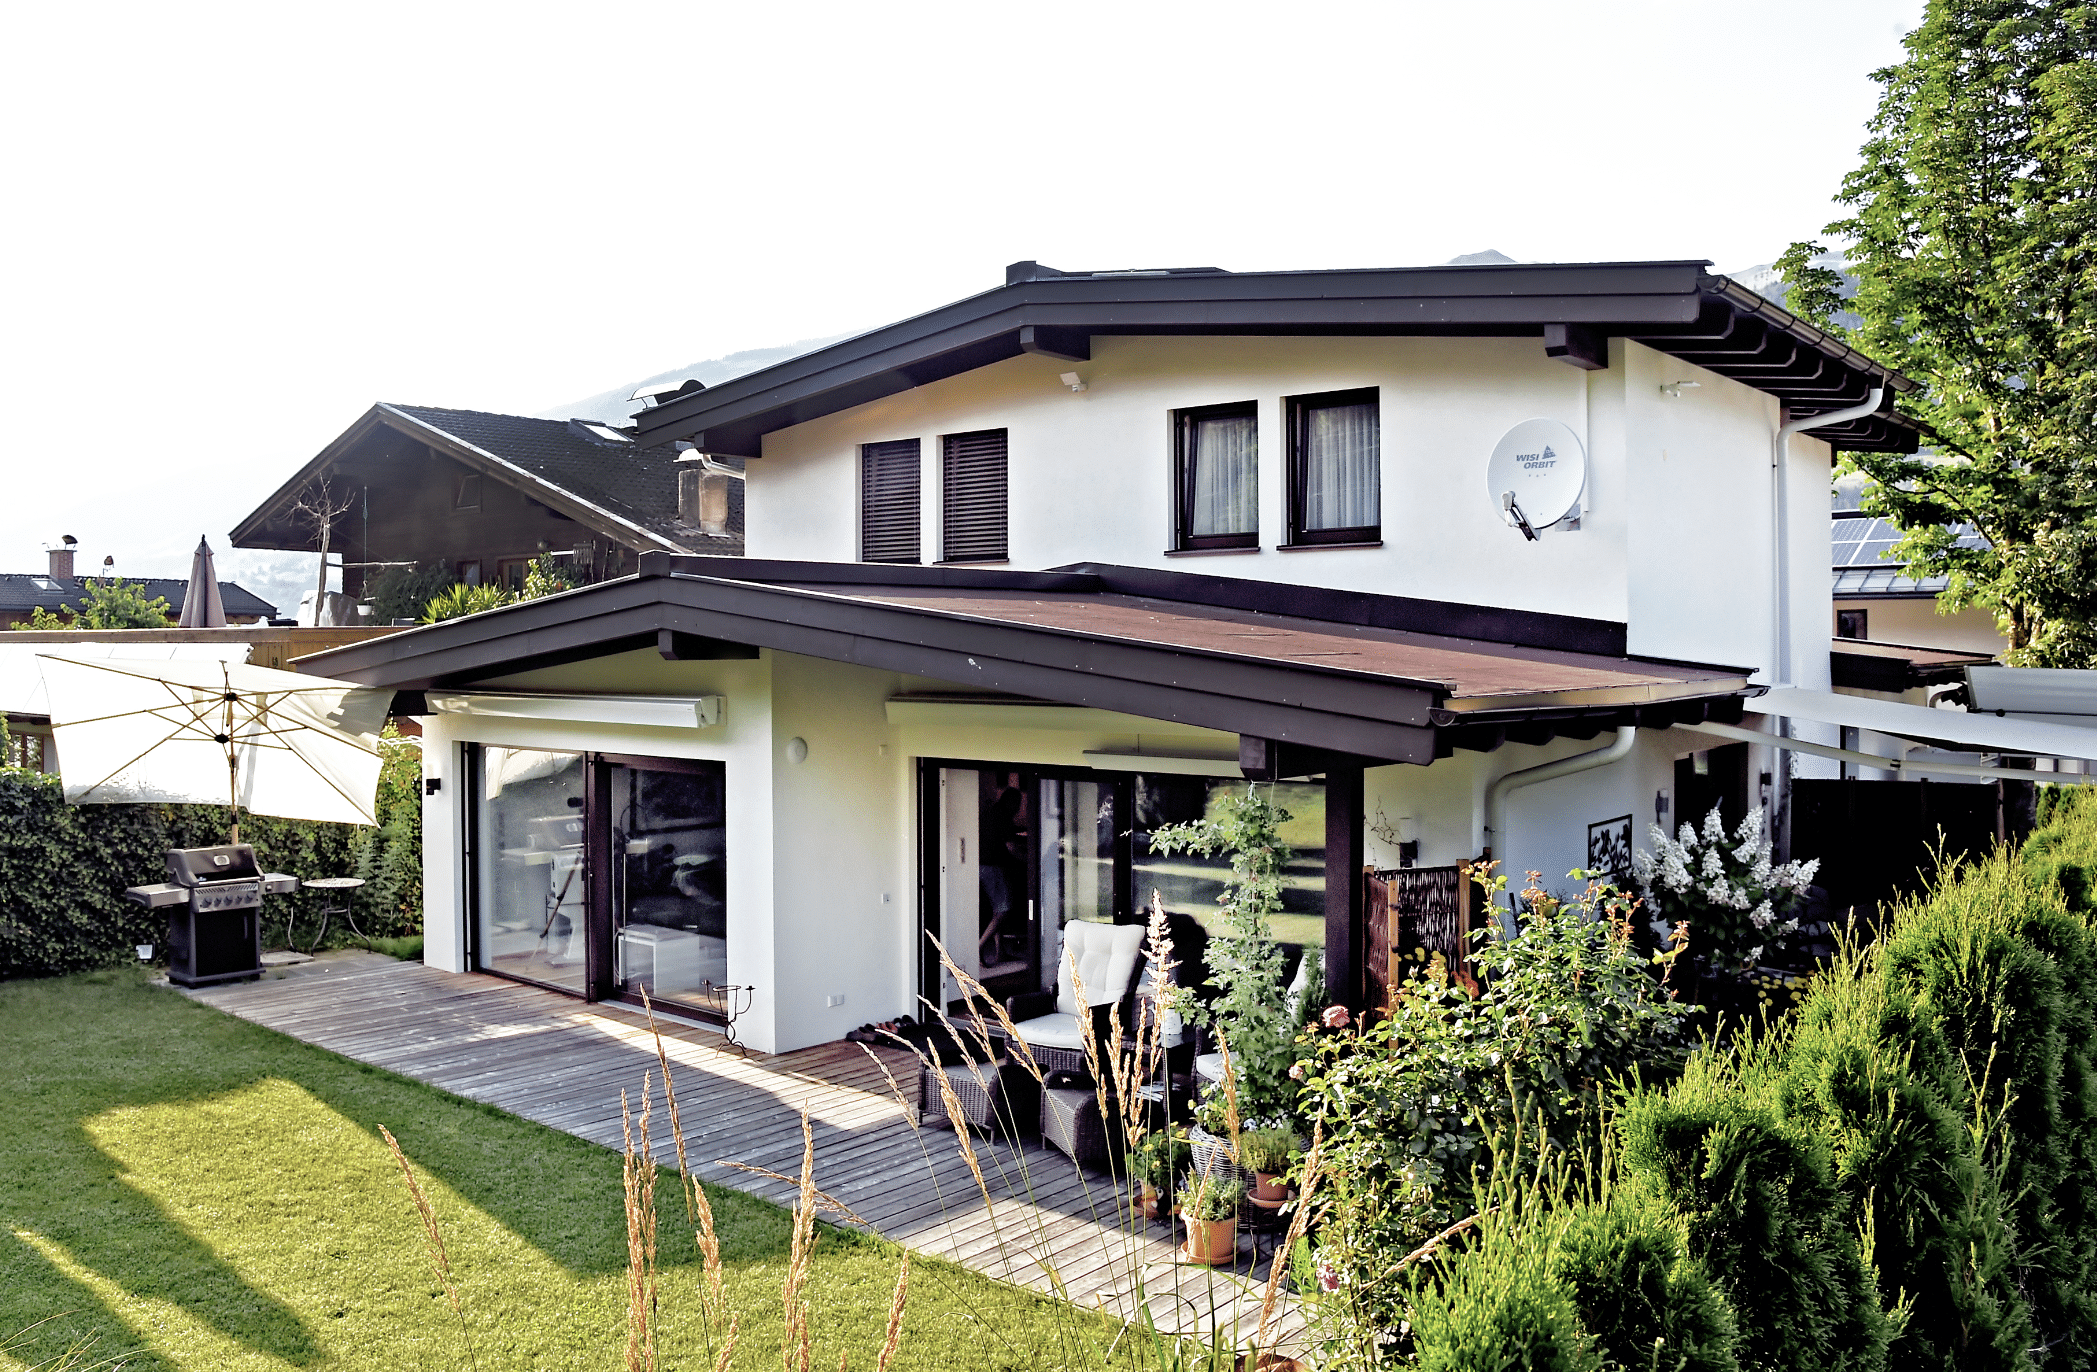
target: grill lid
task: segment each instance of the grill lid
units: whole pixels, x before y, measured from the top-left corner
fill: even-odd
[[[256,880],[261,876],[252,845],[234,844],[190,849],[172,849],[167,852],[167,868],[171,882],[188,887],[229,880]]]

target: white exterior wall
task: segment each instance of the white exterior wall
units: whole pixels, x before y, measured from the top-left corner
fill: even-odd
[[[1501,522],[1486,492],[1485,461],[1503,432],[1524,419],[1545,416],[1585,433],[1590,376],[1544,356],[1536,339],[1094,338],[1091,363],[1019,357],[765,436],[765,457],[749,464],[746,546],[751,557],[834,560],[857,558],[858,445],[914,437],[923,440],[924,558],[938,558],[939,435],[1001,426],[1009,431],[1010,566],[1039,568],[1089,560],[1622,620],[1626,610],[1620,468],[1612,452],[1599,453],[1589,475],[1597,512],[1578,533],[1549,532],[1535,545]],[[1284,397],[1368,386],[1380,388],[1383,547],[1286,551]],[[1246,399],[1260,406],[1260,550],[1172,557],[1172,410]],[[1073,369],[1087,380],[1088,390],[1072,394],[1056,378]]]

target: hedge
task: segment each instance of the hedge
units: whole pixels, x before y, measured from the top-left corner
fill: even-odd
[[[0,980],[75,972],[135,959],[134,945],[165,943],[167,917],[123,900],[125,887],[166,880],[165,850],[225,842],[229,820],[225,807],[154,805],[67,805],[59,776],[29,770],[0,768]],[[389,737],[378,799],[379,826],[355,826],[242,815],[242,839],[253,844],[262,867],[302,877],[362,876],[368,883],[357,895],[358,926],[369,936],[396,936],[421,932],[420,765],[416,745]],[[317,904],[311,892],[265,899],[265,944],[282,933],[287,915],[309,916]]]
[[[1430,1367],[1631,1366],[1797,1369],[2035,1369],[2097,1366],[2097,825],[2097,795],[2062,791],[2043,799],[2040,827],[2021,848],[1952,867],[1932,890],[1889,910],[1877,943],[1846,946],[1818,972],[1796,1013],[1703,1049],[1668,1087],[1626,1090],[1617,1120],[1615,1154],[1586,1179],[1587,1201],[1551,1222],[1480,1223],[1476,1240],[1453,1249],[1418,1291],[1412,1360]],[[1664,1328],[1656,1313],[1671,1307],[1713,1311]]]

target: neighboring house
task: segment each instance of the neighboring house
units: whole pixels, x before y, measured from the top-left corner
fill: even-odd
[[[66,608],[77,609],[93,579],[73,575],[74,552],[71,548],[48,549],[49,566],[45,573],[0,573],[0,630],[32,622],[36,609],[55,614]],[[238,624],[266,623],[276,615],[276,608],[231,581],[218,583],[228,623]],[[170,625],[179,619],[187,595],[188,581],[165,578],[126,579],[127,583],[140,587],[146,601],[164,597],[169,607]]]
[[[383,403],[374,406],[234,528],[236,547],[318,552],[317,522],[300,507],[317,507],[323,482],[335,515],[328,544],[342,567],[342,591],[360,597],[371,575],[389,564],[440,563],[466,584],[520,586],[529,562],[542,555],[564,562],[583,581],[629,574],[639,552],[654,551],[734,556],[742,552],[742,482],[735,464],[711,464],[673,446],[643,447],[627,431],[592,420],[557,420]]]
[[[1835,775],[1846,697],[1833,694],[1824,595],[1832,450],[1914,451],[1917,435],[1890,402],[1914,384],[1694,262],[1322,272],[1061,272],[1020,262],[1001,287],[640,412],[634,438],[748,461],[748,558],[641,555],[636,576],[319,655],[306,668],[399,691],[395,707],[425,723],[427,961],[445,969],[481,968],[598,998],[638,995],[703,1013],[748,1005],[737,1027],[754,1046],[785,1051],[955,995],[928,934],[999,995],[1051,985],[1068,920],[1139,921],[1153,891],[1178,915],[1213,918],[1219,863],[1152,853],[1149,832],[1203,814],[1222,791],[1265,777],[1294,816],[1282,937],[1320,949],[1336,996],[1360,1003],[1387,966],[1364,914],[1363,869],[1414,865],[1429,886],[1482,852],[1562,888],[1573,866],[1620,870],[1648,824],[1786,802],[1791,776]],[[1521,509],[1489,471],[1540,482],[1585,464],[1570,507]],[[1791,439],[1772,482],[1772,443],[1782,423],[1840,411],[1849,419]],[[1880,716],[1980,731],[1972,717],[1873,700]],[[1797,741],[1773,746],[1776,701]]]
[[[1901,536],[1890,524],[1859,509],[1862,478],[1852,474],[1835,485],[1832,533],[1834,633],[1838,639],[1860,639],[1995,656],[2007,647],[1991,613],[1975,606],[1949,614],[1938,612],[1937,597],[1948,586],[1948,577],[1931,577],[1918,581],[1904,575],[1904,564],[1884,558]],[[1960,536],[1964,546],[1984,546],[1979,534],[1967,529]]]

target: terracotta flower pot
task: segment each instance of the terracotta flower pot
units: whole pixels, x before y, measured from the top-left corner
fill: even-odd
[[[1191,1261],[1214,1266],[1232,1262],[1235,1257],[1238,1220],[1235,1215],[1225,1220],[1198,1220],[1190,1217],[1186,1219],[1188,1234],[1186,1252]]]
[[[1255,1173],[1255,1184],[1250,1194],[1252,1199],[1264,1202],[1281,1202],[1288,1198],[1288,1189],[1281,1179],[1281,1174],[1260,1173]]]
[[[1132,1199],[1132,1208],[1145,1220],[1154,1221],[1160,1217],[1161,1199],[1158,1190],[1152,1182],[1140,1182],[1138,1194]]]

